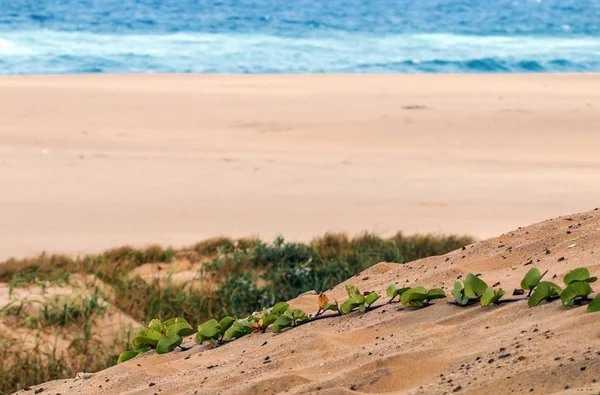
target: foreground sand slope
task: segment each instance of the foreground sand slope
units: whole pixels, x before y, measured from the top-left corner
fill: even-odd
[[[41,385],[45,393],[162,394],[229,394],[233,393],[268,394],[280,392],[336,394],[367,393],[415,393],[438,394],[455,392],[481,394],[537,393],[548,394],[567,389],[567,393],[598,393],[600,389],[600,314],[586,313],[585,306],[566,310],[559,301],[528,309],[526,301],[485,308],[477,306],[462,308],[442,302],[421,310],[406,310],[395,304],[365,313],[320,320],[279,334],[254,334],[214,349],[208,346],[195,346],[187,351],[161,355],[150,353],[123,364],[98,373],[86,380],[61,380]],[[549,270],[548,278],[558,283],[569,270],[583,266],[596,274],[600,274],[600,211],[594,211],[547,221],[514,231],[442,256],[427,258],[404,265],[381,263],[347,281],[363,290],[383,292],[391,282],[430,287],[451,287],[457,277],[468,272],[479,273],[488,284],[498,283],[511,294],[530,267]],[[305,295],[293,301],[293,305],[315,313],[316,295]],[[327,293],[331,299],[345,299],[344,283]]]
[[[268,241],[280,233],[289,239],[304,241],[328,231],[356,233],[361,231],[460,234],[467,232],[479,238],[491,237],[509,229],[594,206],[600,193],[600,94],[600,75],[367,75],[229,76],[165,75],[0,77],[0,259],[34,254],[46,250],[71,254],[96,252],[125,242],[140,245],[155,243],[184,245],[221,234],[236,238],[255,234]]]

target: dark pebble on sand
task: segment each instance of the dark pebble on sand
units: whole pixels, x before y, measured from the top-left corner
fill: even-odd
[[[152,382],[150,384],[149,382],[149,387],[155,386],[156,384]]]
[[[512,354],[508,353],[504,353],[506,354],[502,354],[497,357],[500,359],[501,359],[509,357]]]
[[[581,371],[585,371],[586,369],[586,367],[584,366],[580,368]]]
[[[454,393],[459,391],[463,388],[461,386],[457,386],[457,387],[453,389],[453,391]]]
[[[492,358],[488,360],[489,365],[490,364],[494,362],[494,358]]]
[[[565,260],[565,258],[564,257],[560,257],[559,259],[558,257],[558,262],[561,262]]]
[[[44,391],[44,388],[40,388],[36,390],[35,389],[34,394],[38,394]]]

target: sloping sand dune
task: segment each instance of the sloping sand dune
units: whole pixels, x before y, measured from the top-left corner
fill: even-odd
[[[280,333],[253,334],[217,348],[196,345],[189,350],[162,355],[151,353],[98,373],[85,380],[61,380],[41,385],[45,393],[159,394],[269,394],[278,392],[335,394],[374,393],[412,393],[435,394],[451,393],[496,394],[524,393],[549,394],[558,392],[591,394],[600,392],[600,313],[586,313],[585,307],[566,309],[558,301],[529,309],[525,301],[484,308],[477,306],[462,308],[439,301],[432,306],[418,310],[407,310],[394,303],[370,312],[320,320]],[[347,281],[363,290],[383,292],[390,283],[450,288],[459,276],[477,272],[489,284],[497,283],[511,294],[531,267],[549,271],[548,277],[561,284],[564,275],[576,267],[587,267],[594,274],[600,274],[600,211],[594,211],[547,221],[513,231],[442,256],[427,258],[404,265],[381,263]],[[292,305],[315,313],[316,296],[308,294],[292,301]],[[329,299],[344,300],[344,283],[328,292]]]
[[[81,254],[112,248],[125,242],[140,246],[152,243],[183,245],[220,235],[237,238],[256,235],[266,241],[280,234],[291,240],[306,241],[327,231],[357,233],[367,230],[387,235],[402,231],[408,233],[470,234],[483,239],[522,225],[594,206],[600,191],[600,133],[600,75],[290,75],[270,76],[151,75],[47,76],[0,77],[0,260],[48,251]]]

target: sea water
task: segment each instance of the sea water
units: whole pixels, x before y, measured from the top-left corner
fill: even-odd
[[[459,73],[530,72],[600,72],[600,0],[250,0],[213,1],[197,0],[0,0],[0,74],[135,73],[365,73],[446,72]]]

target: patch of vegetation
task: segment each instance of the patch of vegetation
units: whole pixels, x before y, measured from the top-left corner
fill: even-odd
[[[528,303],[531,308],[537,306],[543,301],[550,301],[559,297],[562,301],[564,306],[568,307],[572,307],[577,303],[579,304],[584,301],[588,301],[588,296],[593,292],[590,284],[597,281],[597,277],[590,277],[590,271],[586,268],[578,268],[573,270],[564,276],[563,280],[566,286],[564,289],[552,282],[540,282],[536,287],[532,288],[533,292],[530,297]],[[588,306],[588,311],[593,311],[595,307],[589,308]],[[533,268],[528,274],[533,271]]]
[[[51,379],[70,376],[79,371],[91,372],[113,365],[124,347],[120,343],[107,350],[94,337],[93,321],[105,313],[106,306],[114,306],[138,321],[151,323],[154,318],[162,324],[174,318],[185,320],[193,328],[213,317],[231,317],[218,322],[219,334],[203,341],[225,342],[255,331],[263,331],[270,327],[282,330],[306,323],[309,317],[303,312],[275,304],[279,300],[289,300],[307,291],[323,292],[373,265],[382,261],[404,263],[432,255],[443,254],[474,242],[470,237],[406,236],[399,233],[388,239],[367,233],[353,238],[340,234],[328,234],[309,243],[290,243],[279,237],[270,244],[256,239],[231,239],[222,237],[203,241],[189,248],[176,249],[153,246],[141,249],[125,246],[94,255],[78,257],[44,254],[28,259],[11,259],[0,264],[0,281],[9,283],[12,296],[20,288],[38,286],[42,296],[50,286],[72,286],[74,279],[100,285],[89,298],[61,299],[43,298],[38,302],[17,300],[2,309],[3,319],[15,327],[25,327],[42,331],[57,328],[75,338],[65,355],[58,354],[49,359],[39,350],[30,355],[14,355],[25,367],[25,373],[16,381],[5,372],[0,378],[0,394]],[[200,279],[179,283],[172,280],[132,275],[134,269],[147,264],[163,267],[182,261],[203,266],[197,274]],[[137,348],[122,356],[122,360],[133,357],[148,347],[158,349],[160,339],[154,344],[136,344]],[[48,376],[40,376],[34,370],[41,366],[39,361],[47,361],[57,367],[68,361],[64,369],[47,367]],[[378,295],[368,293],[354,309],[365,310],[378,299]],[[167,351],[177,346],[178,339],[163,340]],[[327,306],[327,310],[340,312],[338,303]],[[248,315],[254,311],[263,311],[261,319]],[[167,333],[161,329],[161,339],[168,337]],[[21,358],[30,358],[31,364]]]
[[[455,282],[454,287],[451,293],[454,295],[457,304],[461,306],[465,306],[473,302],[480,301],[481,306],[485,307],[491,304],[499,304],[500,299],[504,296],[505,292],[502,288],[497,290],[492,287],[488,286],[486,282],[482,280],[476,275],[468,273],[462,285],[459,281]]]

